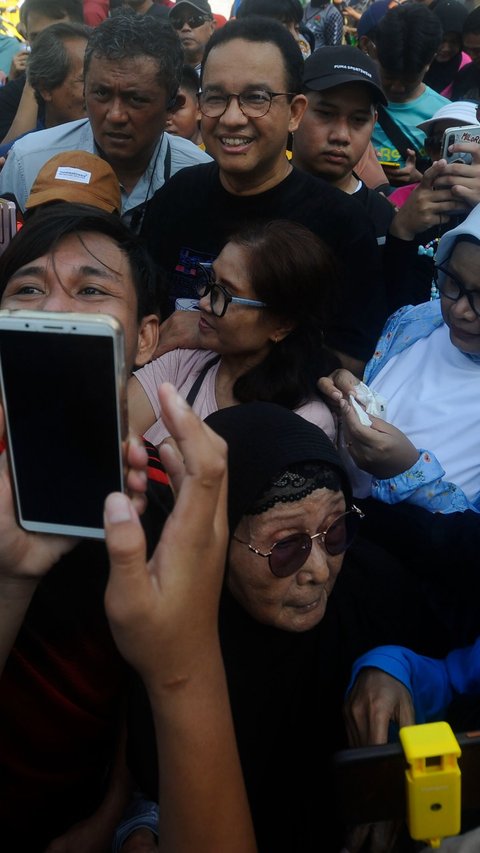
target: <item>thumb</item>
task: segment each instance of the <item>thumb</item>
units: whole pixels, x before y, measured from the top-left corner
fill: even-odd
[[[408,149],[407,147],[407,155],[406,162],[409,164],[414,164],[415,162],[416,156],[416,152],[412,149]]]
[[[428,189],[432,189],[435,181],[437,177],[441,174],[444,169],[446,165],[446,160],[437,160],[439,161],[434,161],[432,165],[425,171],[420,182],[420,187]]]
[[[145,537],[137,514],[129,498],[121,493],[111,493],[106,500],[104,510],[104,521],[106,542],[110,563],[110,572],[105,601],[108,616],[115,621],[122,621],[125,609],[130,606],[129,601],[133,592],[138,591],[145,579],[146,567],[146,546]]]

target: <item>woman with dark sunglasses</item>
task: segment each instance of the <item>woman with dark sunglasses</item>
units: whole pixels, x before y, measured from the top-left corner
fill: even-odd
[[[166,353],[135,373],[129,384],[130,421],[134,429],[158,446],[169,435],[161,418],[157,390],[164,381],[171,382],[202,419],[218,409],[255,400],[274,402],[296,411],[325,430],[332,439],[335,433],[334,423],[328,408],[320,398],[315,384],[318,377],[329,373],[337,363],[336,357],[324,347],[322,331],[326,324],[331,292],[337,286],[335,265],[329,250],[307,229],[295,223],[279,220],[271,222],[254,223],[244,228],[231,238],[213,264],[198,264],[194,270],[198,296],[198,350],[179,349]]]
[[[332,753],[346,744],[341,708],[351,665],[356,657],[383,639],[409,635],[412,647],[418,648],[417,625],[433,634],[425,605],[415,583],[386,553],[353,538],[362,518],[353,505],[349,480],[334,445],[319,428],[281,406],[256,402],[219,410],[205,420],[228,443],[228,517],[230,538],[219,618],[219,630],[238,745],[260,853],[340,853],[344,831],[335,814],[335,797],[330,770]],[[152,747],[145,715],[145,695],[137,692],[130,721],[129,760],[136,782],[154,799],[157,789]]]

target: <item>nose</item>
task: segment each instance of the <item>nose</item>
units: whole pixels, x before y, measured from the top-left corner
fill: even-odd
[[[220,118],[222,122],[231,125],[244,124],[248,122],[248,118],[241,110],[238,95],[230,95],[228,104],[224,112]]]
[[[107,115],[108,119],[112,122],[117,123],[125,123],[128,119],[124,105],[122,99],[118,97],[114,97],[110,103],[108,108]]]
[[[337,119],[331,128],[330,133],[330,141],[334,142],[336,141],[345,144],[349,142],[350,138],[350,130],[347,118],[338,117]]]
[[[455,317],[460,319],[464,319],[471,322],[478,319],[470,304],[470,302],[465,294],[452,304],[451,311]]]
[[[42,305],[42,310],[47,311],[66,312],[75,310],[70,297],[61,287],[59,287],[46,295]]]
[[[212,314],[210,292],[200,298],[199,302],[199,306],[200,310],[204,311],[205,313]]]
[[[330,576],[330,569],[327,560],[327,555],[323,546],[319,540],[312,540],[312,548],[308,558],[304,565],[298,570],[296,578],[297,584],[301,586],[308,584],[323,584],[327,582]]]

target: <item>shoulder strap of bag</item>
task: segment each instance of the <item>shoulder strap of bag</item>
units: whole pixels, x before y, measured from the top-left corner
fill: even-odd
[[[379,104],[377,109],[378,113],[378,121],[384,131],[405,160],[407,159],[407,148],[414,150],[416,157],[420,156],[416,145],[407,137],[382,104]]]
[[[191,388],[186,398],[186,402],[191,406],[192,406],[196,398],[206,376],[211,367],[215,364],[220,360],[220,355],[216,355],[216,356],[208,361],[204,366]]]

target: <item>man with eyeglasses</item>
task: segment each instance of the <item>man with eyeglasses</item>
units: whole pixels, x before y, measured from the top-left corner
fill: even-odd
[[[357,373],[373,351],[375,336],[386,316],[379,257],[372,224],[356,201],[320,179],[297,171],[285,156],[288,135],[297,130],[306,107],[306,99],[302,92],[303,58],[295,41],[285,27],[275,21],[252,16],[243,20],[230,21],[213,35],[203,59],[200,101],[202,138],[215,163],[186,170],[172,179],[170,187],[157,193],[146,211],[143,233],[151,253],[167,274],[172,308],[177,298],[194,298],[197,263],[210,262],[218,255],[231,233],[247,221],[285,219],[304,224],[331,246],[342,268],[344,289],[339,296],[336,313],[326,333],[328,342]],[[181,345],[196,348],[196,317],[172,319],[162,332],[161,353]]]
[[[206,45],[215,29],[215,22],[208,0],[177,0],[169,15],[170,23],[178,33],[185,54],[185,63],[192,66],[199,74]]]

